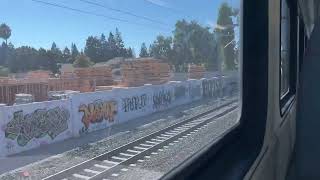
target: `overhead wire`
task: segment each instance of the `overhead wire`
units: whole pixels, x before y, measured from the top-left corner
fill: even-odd
[[[31,0],[31,1],[42,4],[48,6],[56,7],[72,11],[84,14],[91,15],[93,16],[100,17],[111,20],[115,21],[122,22],[139,26],[142,26],[146,28],[150,28],[159,30],[160,29],[168,31],[171,31],[168,29],[149,26],[148,25],[135,22],[130,21],[125,19],[109,16],[102,14],[93,12],[80,9],[79,9],[64,5],[50,2],[48,2],[41,0]]]
[[[128,15],[141,19],[154,23],[155,23],[168,26],[168,24],[162,22],[145,16],[138,15],[134,13],[127,11],[126,11],[119,9],[114,8],[98,3],[87,0],[78,0],[84,3],[100,7],[107,9],[111,11],[113,11],[124,14]]]

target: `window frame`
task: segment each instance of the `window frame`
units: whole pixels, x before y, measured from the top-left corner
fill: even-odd
[[[241,18],[242,26],[242,50],[241,54],[242,64],[241,72],[243,81],[241,81],[241,98],[242,105],[241,109],[240,124],[228,133],[220,137],[217,141],[211,142],[208,145],[188,159],[181,165],[175,168],[161,179],[205,179],[214,177],[216,179],[243,179],[261,151],[263,145],[265,133],[268,108],[268,84],[269,46],[269,31],[268,0],[246,0],[241,2],[242,10],[242,14]],[[251,61],[254,59],[259,59],[259,61]],[[268,149],[266,147],[263,153]]]
[[[279,36],[279,43],[280,47],[279,56],[279,100],[280,112],[280,116],[283,117],[288,113],[292,103],[293,103],[296,96],[297,74],[297,58],[298,60],[297,53],[297,36],[298,30],[297,32],[298,25],[297,20],[298,22],[297,10],[296,6],[294,6],[293,2],[291,2],[287,0],[279,0],[280,6],[280,16],[279,29],[280,27]],[[290,22],[289,27],[290,37],[289,42],[290,40],[289,57],[289,88],[287,92],[283,95],[281,93],[281,83],[282,79],[281,74],[281,49],[282,27],[282,2],[286,1],[287,4],[289,9]]]

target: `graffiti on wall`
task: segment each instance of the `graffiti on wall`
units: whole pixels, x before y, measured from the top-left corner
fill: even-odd
[[[202,85],[203,95],[205,97],[218,97],[221,90],[221,85],[222,87],[221,81],[217,79],[213,79],[209,80],[206,80],[202,81]]]
[[[147,95],[145,94],[143,94],[139,96],[134,96],[130,98],[126,98],[122,99],[122,110],[125,112],[135,111],[145,108],[147,104]]]
[[[197,86],[193,86],[189,87],[190,94],[191,98],[200,97],[201,95],[201,86],[199,85],[195,85]]]
[[[175,99],[185,98],[183,97],[185,97],[187,92],[187,88],[184,86],[176,86],[174,89],[174,95]]]
[[[13,113],[13,117],[11,121],[6,125],[5,132],[5,137],[14,140],[16,139],[18,146],[24,146],[28,144],[28,142],[34,138],[39,139],[44,137],[47,135],[53,140],[57,136],[68,129],[68,121],[70,117],[70,114],[68,110],[62,107],[55,107],[57,108],[46,110],[48,109],[38,109],[33,112],[29,114],[24,115],[23,110],[18,111]]]
[[[104,120],[108,122],[114,122],[115,116],[117,113],[117,103],[114,101],[107,101],[97,100],[87,105],[85,104],[80,105],[79,110],[79,112],[83,112],[82,122],[84,125],[83,129],[80,131],[84,132],[88,131],[90,124],[100,123]]]
[[[172,100],[172,95],[171,91],[167,90],[162,90],[154,94],[153,95],[153,108],[156,109],[163,108],[161,107],[166,107],[167,105],[171,104]]]

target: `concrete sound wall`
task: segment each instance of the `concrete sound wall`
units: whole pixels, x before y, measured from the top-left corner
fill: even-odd
[[[115,124],[122,123],[135,118],[144,116],[180,105],[189,103],[204,98],[218,98],[219,94],[222,90],[223,83],[221,78],[210,78],[212,79],[190,80],[181,82],[176,81],[161,85],[147,85],[139,87],[121,88],[114,88],[113,90],[87,93],[72,94],[68,99],[62,100],[11,106],[0,106],[0,116],[1,120],[0,125],[0,151],[1,155],[8,155],[20,152],[69,138],[74,137],[84,136],[88,133],[101,129],[103,129]]]
[[[4,106],[0,107],[1,118],[0,127],[1,127],[0,134],[0,151],[1,155],[7,155],[17,153],[37,147],[66,139],[72,137],[72,116],[70,100],[62,100],[58,101],[54,101],[10,106]]]

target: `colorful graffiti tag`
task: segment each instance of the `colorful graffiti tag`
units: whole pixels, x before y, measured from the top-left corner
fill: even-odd
[[[144,108],[147,104],[147,96],[148,95],[144,94],[139,96],[134,96],[130,98],[126,98],[122,99],[122,110],[125,112],[136,111]]]
[[[103,120],[110,122],[114,122],[115,116],[117,113],[117,103],[114,101],[107,101],[97,100],[87,105],[85,104],[80,105],[79,110],[79,112],[83,112],[82,123],[84,124],[84,128],[81,130],[84,131],[84,132],[88,130],[91,123],[92,124],[99,123],[103,122]]]
[[[220,80],[216,79],[213,79],[209,80],[204,80],[202,83],[203,97],[218,97],[221,90],[221,88],[222,84]]]
[[[20,146],[25,146],[28,142],[34,138],[38,138],[37,139],[45,137],[47,135],[53,140],[57,136],[68,129],[68,121],[70,117],[70,113],[67,109],[60,107],[55,107],[57,108],[47,110],[45,109],[40,109],[36,110],[32,113],[24,115],[22,110],[13,113],[13,118],[7,125],[5,129],[5,137],[13,140],[17,139],[17,144]]]
[[[153,108],[156,109],[162,108],[167,106],[167,105],[171,104],[172,100],[172,92],[168,90],[162,90],[158,92],[153,95]]]

